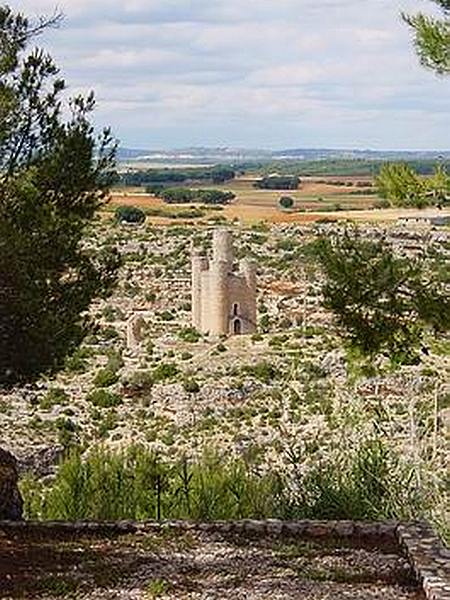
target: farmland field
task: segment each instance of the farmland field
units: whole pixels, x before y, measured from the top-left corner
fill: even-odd
[[[220,185],[198,184],[191,185],[192,189],[204,188],[235,192],[236,198],[230,205],[222,207],[206,207],[201,205],[168,205],[154,195],[141,192],[139,188],[116,189],[112,194],[110,208],[120,205],[134,205],[160,214],[150,214],[149,220],[156,224],[165,224],[173,222],[174,213],[185,210],[190,206],[197,206],[203,210],[204,214],[196,219],[188,218],[184,220],[181,214],[179,219],[191,222],[216,220],[229,221],[238,220],[243,223],[248,224],[263,221],[274,223],[305,223],[326,219],[352,219],[358,221],[394,221],[401,216],[410,213],[411,209],[373,209],[380,199],[373,191],[371,177],[349,176],[345,177],[327,176],[319,178],[303,178],[298,190],[270,190],[258,189],[253,186],[258,177],[244,176]],[[287,211],[279,209],[278,202],[282,195],[293,197],[295,204],[292,210]],[[425,216],[428,211],[421,211]]]

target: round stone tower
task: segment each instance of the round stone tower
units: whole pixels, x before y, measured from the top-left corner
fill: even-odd
[[[246,332],[252,333],[256,331],[257,315],[256,299],[257,293],[257,286],[256,265],[249,259],[245,258],[240,261],[240,271],[245,281],[247,290],[246,297],[248,301],[246,303],[246,317],[247,321],[245,325]]]
[[[233,265],[232,240],[231,234],[228,230],[222,229],[218,229],[214,231],[213,242],[213,259],[210,266],[209,293],[210,331],[212,335],[220,335],[228,333],[229,298],[228,277]]]
[[[256,331],[256,268],[250,260],[245,259],[241,262],[239,273],[233,269],[234,263],[231,231],[224,229],[214,230],[212,259],[210,261],[196,252],[192,252],[192,323],[200,331],[205,334],[209,332],[212,336],[248,334]]]
[[[202,291],[203,287],[202,283],[203,277],[203,273],[207,271],[209,267],[208,261],[206,257],[202,256],[198,250],[193,250],[192,253],[192,325],[200,331],[202,324],[202,299],[203,293]]]
[[[213,235],[213,263],[226,263],[230,271],[232,270],[233,259],[232,236],[230,230],[222,229],[215,229]]]

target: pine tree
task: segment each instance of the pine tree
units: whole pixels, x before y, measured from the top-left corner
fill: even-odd
[[[414,42],[421,62],[424,66],[433,70],[439,74],[450,74],[450,0],[434,0],[435,3],[439,5],[443,12],[443,18],[438,18],[419,13],[415,15],[403,15],[404,18],[414,31]]]
[[[89,322],[86,311],[94,298],[109,291],[115,280],[119,257],[112,251],[97,251],[84,243],[86,229],[100,206],[105,202],[114,171],[115,146],[108,129],[97,137],[89,118],[94,105],[93,95],[73,98],[67,107],[63,99],[65,84],[50,56],[40,49],[28,50],[31,41],[39,32],[58,22],[58,16],[35,23],[4,5],[0,10],[0,383],[5,384],[32,378],[61,366],[65,358],[80,342],[88,330]]]

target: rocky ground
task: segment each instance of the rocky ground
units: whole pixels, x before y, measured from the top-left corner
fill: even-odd
[[[136,534],[118,538],[54,538],[52,534],[34,539],[0,537],[0,599],[17,598],[47,600],[59,598],[136,600],[140,599],[187,600],[237,599],[254,600],[280,600],[299,598],[307,600],[345,599],[352,600],[418,600],[424,597],[414,583],[408,563],[401,557],[387,550],[329,546],[311,542],[270,539],[248,539],[238,536],[201,532],[175,533],[169,531],[156,534]]]
[[[210,250],[212,229],[186,226],[156,227],[126,227],[99,220],[90,237],[91,245],[115,244],[125,260],[114,296],[93,306],[92,313],[98,328],[68,362],[63,373],[54,378],[0,394],[0,445],[16,453],[24,469],[45,477],[51,474],[65,450],[76,443],[87,449],[101,442],[115,447],[138,441],[167,458],[199,456],[206,447],[246,457],[259,464],[281,466],[289,455],[301,456],[304,469],[326,454],[343,435],[349,445],[375,428],[417,464],[429,464],[429,471],[443,478],[448,471],[450,451],[450,340],[444,337],[427,340],[427,351],[417,365],[395,369],[384,359],[371,366],[345,350],[331,317],[320,305],[321,278],[303,252],[305,245],[333,225],[298,226],[292,225],[233,227],[237,258],[253,256],[258,266],[258,307],[260,335],[217,340],[190,331],[190,250],[193,245]],[[363,229],[368,238],[388,237],[399,252],[410,255],[432,246],[448,252],[450,240],[449,230],[420,230],[394,226],[385,229],[371,225]],[[128,320],[139,313],[146,323],[143,341],[135,348],[127,347],[126,334]]]

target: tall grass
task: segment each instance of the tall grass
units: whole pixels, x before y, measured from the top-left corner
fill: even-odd
[[[200,460],[191,462],[185,460],[170,465],[138,445],[121,451],[112,451],[100,446],[83,459],[80,454],[74,453],[63,462],[53,483],[45,489],[38,481],[27,478],[22,483],[27,518],[76,520],[81,519],[115,520],[120,519],[168,519],[172,518],[202,520],[260,518],[376,519],[422,517],[427,507],[427,499],[416,487],[414,475],[402,467],[399,459],[378,440],[364,441],[353,453],[346,449],[325,462],[316,464],[304,474],[299,464],[293,464],[294,468],[281,471],[267,469],[263,471],[240,459],[226,459],[213,452],[206,453]]]

